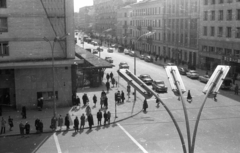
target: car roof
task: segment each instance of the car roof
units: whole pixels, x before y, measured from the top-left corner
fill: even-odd
[[[155,82],[160,83],[160,82],[163,83],[165,82],[162,80],[155,80]]]
[[[191,70],[188,72],[197,73],[197,71],[195,70]]]
[[[149,76],[150,78],[150,75],[148,74],[142,74],[139,76]]]

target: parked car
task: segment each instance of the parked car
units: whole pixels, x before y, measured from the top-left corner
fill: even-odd
[[[124,49],[124,54],[127,54],[125,55],[129,54],[129,50],[128,49]]]
[[[145,56],[144,60],[147,62],[152,62],[153,60],[154,59],[150,56]]]
[[[90,52],[90,54],[92,50],[89,48],[85,49],[85,50]]]
[[[140,78],[145,84],[150,85],[152,84],[153,80],[150,76],[151,75],[145,74],[143,74],[139,76],[139,80]]]
[[[140,55],[140,59],[144,60],[145,59],[145,55],[141,54],[143,55]]]
[[[109,53],[113,53],[114,49],[112,48],[108,48],[108,51]]]
[[[117,44],[113,44],[112,43],[111,48],[117,48],[119,46]]]
[[[187,75],[185,74],[189,71],[187,69],[182,67],[178,67],[179,73],[182,75]]]
[[[105,57],[105,60],[109,62],[109,63],[113,63],[113,61],[112,57]]]
[[[92,54],[98,54],[99,53],[98,50],[94,49],[93,50]]]
[[[129,51],[129,55],[131,56],[134,56],[135,54],[135,52],[133,51]]]
[[[99,45],[96,41],[92,41],[91,44],[94,46],[98,46]]]
[[[188,77],[192,79],[198,79],[199,75],[197,72],[198,71],[192,70],[190,70],[186,73],[187,77]]]
[[[129,65],[125,62],[121,62],[119,65],[119,69],[129,69]]]
[[[220,89],[224,89],[229,90],[232,86],[233,81],[232,80],[231,78],[225,78],[223,81],[222,85],[221,85]]]
[[[164,82],[165,81],[160,80],[156,80],[152,82],[152,89],[158,92],[167,92],[168,86],[167,88]]]
[[[124,47],[122,46],[118,46],[118,52],[123,53],[124,51]]]
[[[210,78],[210,76],[208,75],[202,75],[204,76],[199,76],[199,81],[202,82],[207,83]]]

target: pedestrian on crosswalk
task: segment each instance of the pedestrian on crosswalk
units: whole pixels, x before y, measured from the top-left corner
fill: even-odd
[[[100,125],[101,127],[102,114],[101,110],[99,108],[99,112],[97,113],[98,125],[99,126]]]
[[[84,130],[85,123],[85,117],[84,113],[83,113],[80,119],[81,119],[80,129],[80,131],[82,127]]]
[[[93,102],[96,107],[97,98],[95,94],[94,94],[93,98]]]
[[[65,119],[65,125],[67,130],[69,130],[70,122],[69,116],[70,115],[66,114]]]
[[[123,90],[121,93],[121,102],[124,103],[125,97]]]
[[[107,93],[109,93],[110,85],[109,81],[106,82]]]
[[[91,113],[88,115],[88,119],[89,129],[90,131],[92,129],[92,125],[94,125],[94,122],[92,114]]]
[[[74,126],[75,132],[78,132],[79,125],[79,121],[77,115],[74,120]]]
[[[111,114],[109,110],[107,116],[108,114],[108,124],[110,124]]]
[[[106,123],[108,120],[108,113],[107,115],[106,111],[104,111],[104,125],[106,125]]]
[[[58,121],[58,125],[60,128],[60,132],[62,129],[63,123],[63,119],[61,115],[59,115]]]

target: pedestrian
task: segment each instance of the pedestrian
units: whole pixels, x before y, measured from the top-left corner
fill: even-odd
[[[39,120],[39,132],[42,133],[43,133],[43,125],[44,127],[42,120]]]
[[[102,110],[102,105],[104,105],[104,101],[106,96],[104,95],[105,96],[101,96],[100,101],[101,108]]]
[[[106,83],[107,93],[109,93],[110,85],[111,84],[107,81]]]
[[[108,113],[107,115],[106,111],[104,111],[104,116],[103,114],[104,118],[104,125],[106,125],[106,123],[108,120]]]
[[[217,93],[213,93],[213,97],[215,102],[217,102]]]
[[[94,106],[96,106],[97,98],[95,94],[94,93],[93,100]]]
[[[104,104],[105,109],[108,109],[108,97],[106,96],[105,95]]]
[[[111,76],[107,73],[106,78],[108,83],[110,77]]]
[[[125,97],[123,90],[121,93],[121,102],[124,103]]]
[[[56,124],[57,120],[54,115],[51,120],[50,128],[54,131],[56,130],[56,128],[57,122]]]
[[[115,83],[115,79],[113,78],[111,79],[112,87],[114,87]]]
[[[103,90],[102,89],[101,96],[101,97],[106,95],[106,92]]]
[[[156,105],[157,109],[159,107],[160,101],[157,97],[156,99],[157,107]]]
[[[89,116],[90,113],[91,115],[91,109],[89,105],[87,106],[85,111],[87,116]]]
[[[23,105],[21,114],[23,119],[26,119],[26,107],[24,106]]]
[[[38,110],[41,111],[42,111],[43,105],[43,97],[40,97],[38,100]]]
[[[99,126],[100,125],[101,126],[102,113],[100,109],[98,113],[97,112],[98,125]]]
[[[128,99],[130,98],[131,88],[131,87],[128,83],[127,87]]]
[[[19,125],[20,133],[21,137],[24,137],[24,131],[25,127],[23,123],[21,121]]]
[[[9,131],[12,131],[12,127],[15,126],[13,124],[13,120],[9,115],[8,121],[9,127]]]
[[[117,103],[117,98],[118,92],[116,92],[115,95],[115,103]]]
[[[238,83],[237,85],[236,83],[235,90],[235,94],[238,95],[239,89]]]
[[[78,132],[79,126],[79,121],[77,115],[76,118],[74,120],[74,126],[75,132]]]
[[[65,122],[66,130],[69,130],[70,123],[69,114],[66,114],[65,118]]]
[[[111,71],[110,75],[111,81],[113,78],[113,73]]]
[[[86,93],[84,93],[84,95],[82,97],[83,103],[85,107],[86,105],[89,101],[88,97]]]
[[[2,106],[0,104],[0,116],[2,116]]]
[[[110,124],[111,114],[109,110],[107,116],[108,114],[108,124]]]
[[[25,126],[25,131],[26,135],[29,135],[30,131],[30,125],[27,120]]]
[[[77,95],[76,100],[76,105],[79,106],[80,106],[80,99]]]
[[[117,103],[119,104],[121,101],[121,95],[119,90],[117,93]]]
[[[148,104],[146,98],[143,103],[143,109],[146,114],[146,109],[148,108]]]
[[[6,122],[2,116],[1,125],[1,134],[5,133],[6,126]]]
[[[40,120],[37,118],[35,121],[36,134],[37,132],[38,134],[40,130],[39,129],[39,124]]]
[[[90,131],[92,129],[92,125],[94,125],[94,122],[92,114],[91,113],[88,115],[88,119],[89,129]]]
[[[116,80],[115,80],[116,88],[118,83]]]
[[[84,130],[85,122],[85,115],[83,113],[81,117],[81,122],[80,129],[80,131],[82,126]]]

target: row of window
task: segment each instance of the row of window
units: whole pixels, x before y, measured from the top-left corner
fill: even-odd
[[[130,21],[130,25],[137,26],[144,26],[145,27],[150,26],[157,27],[161,27],[161,20],[132,20],[134,21]]]
[[[240,9],[238,9],[237,8],[236,13],[235,12],[234,14],[232,9],[228,9],[230,10],[227,10],[226,15],[226,20],[230,21],[234,19],[239,20],[240,20]],[[212,21],[216,20],[216,11],[214,10],[210,11],[204,11],[204,13],[203,20],[207,21],[208,20],[208,16],[210,16],[209,20],[213,20]],[[224,20],[224,11],[222,10],[218,10],[218,20],[220,21]],[[234,15],[235,13],[237,15]]]
[[[218,4],[229,3],[233,3],[234,1],[239,2],[240,2],[240,0],[204,0],[204,5],[212,4],[210,5]]]
[[[0,0],[0,8],[6,8],[7,4],[6,6],[6,0]]]
[[[133,12],[132,16],[138,16],[149,15],[153,15],[160,14],[161,10],[161,7],[154,7],[156,8],[151,8],[141,9],[133,10]]]
[[[216,36],[216,32],[215,34],[216,28],[217,30],[217,37],[224,37],[224,28],[222,26],[216,27],[218,28],[214,27],[214,26],[209,27],[210,29],[209,28],[210,32],[208,32],[208,27],[206,26],[204,26],[203,29],[203,36],[209,36],[209,35],[213,37]],[[236,27],[234,30],[232,27],[226,27],[225,31],[226,35],[225,37],[230,38],[232,37],[232,32],[236,33],[235,34],[235,38],[240,38],[240,27]]]
[[[211,46],[202,46],[202,51],[205,52],[216,53],[214,54],[225,55],[239,57],[240,57],[240,50],[234,50],[227,48],[223,48]]]

